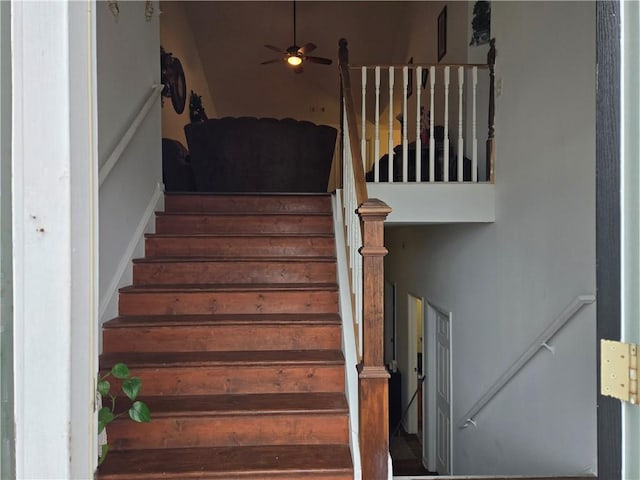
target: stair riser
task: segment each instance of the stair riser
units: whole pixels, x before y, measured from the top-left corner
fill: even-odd
[[[230,351],[285,350],[341,350],[341,329],[340,325],[250,325],[199,326],[194,325],[157,327],[125,327],[105,329],[103,335],[104,352],[125,352],[129,351],[144,352]]]
[[[191,262],[183,262],[149,263],[135,263],[133,269],[133,281],[135,285],[144,285],[218,283],[328,283],[336,281],[336,269],[335,262],[274,262],[229,261],[223,262],[207,261]]]
[[[151,236],[146,238],[145,249],[146,256],[152,258],[165,256],[178,257],[227,256],[257,256],[276,257],[289,256],[335,256],[335,246],[333,237],[201,237],[157,237]]]
[[[139,293],[121,292],[119,296],[119,311],[121,315],[160,315],[219,314],[288,313],[338,313],[338,296],[336,291],[311,291],[271,292],[266,292],[188,292],[154,293]]]
[[[184,367],[137,367],[129,365],[131,374],[140,378],[143,386],[142,391],[145,396],[178,395],[252,394],[271,393],[339,392],[344,392],[344,368],[339,365],[294,366],[288,365],[260,366],[237,366],[233,365]],[[119,380],[110,380],[116,392],[119,387]]]
[[[217,416],[161,417],[154,418],[152,413],[152,422],[143,424],[134,423],[127,419],[114,421],[107,428],[110,447],[114,450],[157,448],[174,448],[220,446],[271,445],[302,444],[344,444],[349,442],[348,429],[348,415],[344,414],[267,414],[238,416],[232,415]]]
[[[284,233],[329,234],[333,232],[333,218],[327,215],[270,215],[264,216],[242,215],[158,215],[156,219],[156,233],[166,234],[171,233],[191,234],[206,233],[250,233],[261,234]]]
[[[331,213],[332,209],[330,196],[292,195],[281,196],[274,195],[237,196],[228,195],[166,195],[165,200],[165,212],[272,212],[295,213]]]

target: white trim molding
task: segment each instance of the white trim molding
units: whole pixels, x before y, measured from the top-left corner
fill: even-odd
[[[351,451],[354,471],[354,480],[361,480],[362,476],[359,443],[359,407],[357,366],[358,362],[356,347],[356,339],[353,319],[346,251],[346,244],[344,232],[344,222],[342,212],[341,191],[339,190],[331,196],[332,200],[337,266],[337,279],[339,286],[340,312],[342,322],[343,350],[346,365],[345,372],[345,387],[349,409]]]
[[[110,282],[108,287],[100,300],[99,319],[100,317],[100,324],[109,319],[107,317],[109,313],[108,308],[112,303],[114,298],[118,292],[118,288],[122,285],[125,274],[131,267],[131,263],[136,249],[140,242],[143,241],[145,232],[149,231],[149,224],[153,219],[153,215],[156,210],[163,196],[164,191],[164,187],[162,183],[158,183],[156,188],[133,234],[128,243],[127,247],[119,261],[118,266]]]

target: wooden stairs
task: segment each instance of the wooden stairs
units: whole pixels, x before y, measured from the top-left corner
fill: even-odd
[[[146,235],[145,258],[133,261],[133,285],[119,290],[119,316],[104,325],[100,370],[106,371],[116,362],[124,362],[143,382],[141,397],[150,407],[153,421],[144,425],[120,418],[107,427],[110,452],[98,472],[99,480],[152,479],[298,479],[343,480],[354,478],[349,443],[348,409],[344,390],[345,364],[341,348],[341,323],[338,313],[338,295],[331,201],[329,195],[234,195],[166,194],[165,211],[156,214],[156,234]]]

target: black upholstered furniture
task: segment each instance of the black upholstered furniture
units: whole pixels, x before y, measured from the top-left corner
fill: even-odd
[[[162,157],[163,181],[166,192],[190,192],[195,191],[195,180],[190,161],[189,151],[177,140],[166,138],[162,138]]]
[[[430,154],[427,139],[427,145],[421,145],[420,159],[421,171],[420,179],[422,182],[431,181],[443,181],[444,127],[437,125],[434,129],[435,150],[434,161],[434,179],[429,178],[429,158]],[[393,151],[394,160],[392,169],[394,182],[403,182],[403,149],[402,145],[397,145]],[[409,182],[416,182],[416,145],[414,141],[408,144],[407,152],[408,164],[407,173]],[[457,181],[457,155],[454,151],[453,146],[450,141],[449,146],[449,180],[453,182]],[[379,166],[379,182],[388,182],[388,165],[389,159],[387,154],[386,154],[378,160]],[[463,159],[463,181],[471,181],[471,160],[465,156]],[[374,165],[366,174],[366,181],[370,182],[374,181]]]
[[[326,192],[335,146],[337,131],[331,127],[299,120],[245,117],[224,117],[186,125],[185,130],[197,191],[208,192]]]

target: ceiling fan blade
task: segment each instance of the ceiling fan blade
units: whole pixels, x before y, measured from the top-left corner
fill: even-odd
[[[326,65],[331,65],[333,61],[327,58],[310,56],[305,56],[305,60],[307,60],[313,63],[316,63]]]
[[[298,53],[301,55],[305,55],[309,53],[317,48],[315,44],[311,43],[308,43],[298,49]]]
[[[285,54],[288,53],[279,48],[272,45],[265,45],[263,46],[274,51],[281,54]]]
[[[262,65],[264,65],[279,62],[283,61],[282,57],[277,59],[273,59],[261,62]]]

